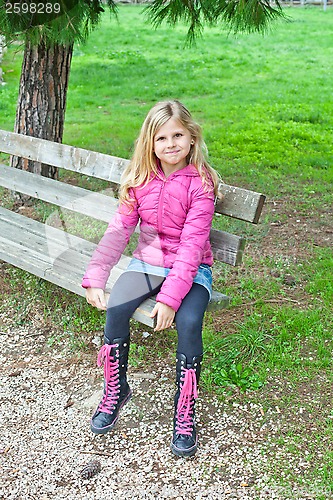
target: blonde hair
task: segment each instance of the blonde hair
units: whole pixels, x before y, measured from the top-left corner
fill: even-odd
[[[124,171],[121,180],[121,185],[119,191],[119,201],[128,204],[132,203],[129,193],[130,188],[140,186],[148,183],[152,174],[157,174],[158,165],[154,150],[154,138],[158,130],[171,118],[177,119],[190,133],[194,143],[191,147],[187,160],[187,164],[193,164],[197,169],[202,179],[204,187],[208,190],[213,184],[215,196],[218,194],[218,185],[220,181],[218,174],[209,164],[207,160],[207,148],[202,136],[201,128],[193,119],[189,111],[182,103],[177,100],[158,102],[147,114],[136,142],[133,156],[129,164]]]

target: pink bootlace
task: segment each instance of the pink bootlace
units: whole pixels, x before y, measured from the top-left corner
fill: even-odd
[[[116,348],[119,347],[118,344],[114,344],[110,345],[106,344],[102,346],[99,352],[97,360],[97,364],[100,368],[104,364],[104,370],[105,386],[103,398],[99,405],[98,410],[105,413],[112,414],[115,407],[118,401],[120,391],[119,376],[119,360],[111,357],[110,353],[112,348]]]
[[[197,386],[196,373],[193,368],[184,370],[184,378],[179,397],[177,406],[176,427],[176,432],[179,434],[191,436],[193,429],[193,413],[194,399],[198,398],[197,390]]]

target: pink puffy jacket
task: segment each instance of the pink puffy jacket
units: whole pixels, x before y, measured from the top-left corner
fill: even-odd
[[[112,268],[119,259],[140,219],[140,234],[138,246],[133,253],[134,257],[150,264],[167,268],[172,268],[165,280],[157,297],[157,301],[164,303],[177,311],[183,299],[189,291],[200,264],[212,265],[213,259],[209,238],[214,208],[214,192],[212,187],[208,191],[204,189],[200,175],[194,165],[189,165],[173,173],[166,178],[161,168],[144,187],[132,188],[130,194],[134,201],[131,208],[123,204],[119,206],[104,235],[94,252],[81,284],[85,288],[92,287],[104,289]]]

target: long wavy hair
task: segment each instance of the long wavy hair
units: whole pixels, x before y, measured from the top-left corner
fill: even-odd
[[[207,148],[202,136],[201,127],[195,122],[187,108],[183,104],[177,100],[158,102],[148,113],[144,121],[139,135],[136,141],[134,153],[130,162],[122,174],[119,196],[120,202],[131,205],[131,198],[129,192],[130,188],[147,184],[153,174],[157,174],[158,168],[157,158],[154,152],[154,138],[159,129],[171,118],[175,118],[189,131],[194,142],[187,157],[187,164],[193,164],[197,169],[202,179],[203,185],[208,190],[213,184],[215,195],[218,195],[218,187],[220,180],[218,174],[209,164],[207,160]]]

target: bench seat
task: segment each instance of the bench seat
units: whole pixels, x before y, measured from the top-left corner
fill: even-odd
[[[85,269],[96,246],[97,245],[84,239],[65,232],[4,208],[0,206],[0,259],[73,292],[78,295],[85,296],[85,291],[80,285]],[[155,319],[150,318],[149,316],[155,304],[155,299],[151,298],[143,302],[134,314],[133,318],[148,326],[154,327]],[[128,265],[131,258],[123,255],[117,266],[112,269],[105,291],[110,291],[115,281]],[[214,292],[208,309],[213,310],[227,307],[230,300],[228,296],[218,292]]]

